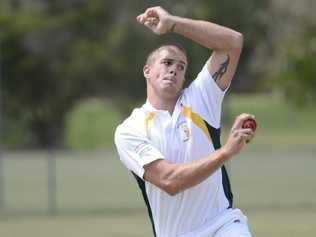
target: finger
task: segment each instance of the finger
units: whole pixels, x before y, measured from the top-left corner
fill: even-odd
[[[245,134],[243,134],[240,130],[236,130],[233,132],[233,136],[235,140],[235,142],[239,143],[243,143],[245,142],[245,138],[243,138],[247,135]]]
[[[155,26],[152,22],[148,21],[145,21],[144,26],[145,26],[151,30],[154,31],[156,26],[156,24]]]
[[[143,24],[144,22],[144,14],[141,14],[136,17],[136,18],[139,23]]]
[[[152,17],[150,17],[145,14],[147,13],[142,13],[144,14],[141,14],[136,17],[137,21],[139,21],[139,23],[143,24],[150,19],[154,18]]]
[[[255,116],[251,114],[248,114],[245,113],[241,114],[236,118],[231,130],[239,129],[241,128],[244,121],[250,118],[255,119]]]
[[[156,25],[160,22],[159,21],[156,17],[149,17],[146,19],[146,23],[147,21],[152,25]]]
[[[254,133],[254,131],[250,128],[245,128],[243,129],[244,128],[240,129],[240,131],[241,133],[249,135],[253,135]]]
[[[156,9],[158,8],[155,7],[151,7],[153,8],[149,8],[145,11],[145,15],[149,17],[158,17],[158,14]]]
[[[147,20],[144,24],[144,26],[149,27],[147,28],[152,29],[153,25],[148,21]]]
[[[244,138],[246,136],[248,137],[246,138],[253,137],[254,133],[251,129],[235,129],[237,130],[233,131],[233,136],[238,139],[240,138]]]
[[[255,132],[250,129],[250,131],[244,131],[247,129],[242,129],[244,130],[239,132],[242,133],[246,140],[246,143],[248,143],[254,138],[255,134]]]
[[[140,17],[144,14],[139,14],[136,18],[136,19],[140,19]]]
[[[250,142],[251,140],[251,135],[247,134],[240,133],[240,139],[241,141],[239,142],[245,144]]]
[[[238,131],[244,135],[248,136],[247,138],[248,142],[253,139],[254,135],[255,137],[255,132],[251,129],[242,129]]]
[[[238,116],[237,117],[238,120],[245,120],[250,118],[255,119],[255,116],[251,114],[245,113],[243,113]]]
[[[252,141],[255,136],[255,135],[254,131],[250,136],[249,140],[248,141],[248,142]]]

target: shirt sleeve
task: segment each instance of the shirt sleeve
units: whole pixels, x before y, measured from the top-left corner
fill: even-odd
[[[131,128],[119,126],[116,130],[115,135],[115,143],[120,159],[127,168],[132,171],[142,179],[145,171],[143,166],[152,162],[159,159],[164,159],[164,157],[159,150],[152,145],[150,141],[147,137],[142,135],[141,133],[136,131]]]
[[[224,91],[217,85],[212,76],[209,72],[207,68],[207,64],[205,64],[203,68],[196,78],[189,86],[185,91],[185,95],[189,103],[193,110],[201,115],[208,123],[217,128],[220,127],[221,114],[222,102],[225,94],[229,87],[229,85]]]

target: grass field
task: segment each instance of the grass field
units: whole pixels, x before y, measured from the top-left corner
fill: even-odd
[[[119,161],[114,151],[105,151],[85,153],[61,152],[56,153],[58,212],[56,216],[47,216],[47,201],[48,197],[47,186],[47,153],[41,152],[10,152],[4,153],[2,163],[4,182],[4,202],[0,214],[0,237],[53,237],[80,236],[139,237],[151,236],[151,229],[141,195],[132,176],[125,169]],[[241,111],[256,113],[259,128],[256,139],[228,164],[235,198],[235,206],[240,207],[248,217],[253,236],[260,237],[277,237],[316,236],[316,129],[314,123],[316,119],[316,113],[313,109],[305,110],[296,110],[278,101],[268,104],[267,99],[257,98],[238,97],[238,101],[232,105],[230,112],[233,116]],[[223,142],[228,132],[224,129]]]

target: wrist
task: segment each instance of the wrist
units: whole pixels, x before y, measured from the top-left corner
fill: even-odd
[[[233,155],[225,145],[222,147],[221,147],[219,151],[220,151],[220,155],[222,158],[222,159],[226,161],[230,159]]]
[[[168,32],[171,33],[176,33],[176,29],[179,21],[178,22],[179,17],[171,15],[169,19],[169,25],[168,30],[169,28]]]

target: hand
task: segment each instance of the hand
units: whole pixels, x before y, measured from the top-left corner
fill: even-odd
[[[172,19],[172,15],[170,14],[165,10],[161,7],[157,6],[159,7],[155,7],[149,8],[143,13],[137,16],[137,18],[136,18],[139,23],[144,25],[150,29],[155,33],[159,35],[164,34],[172,30],[174,24],[175,24]]]
[[[246,143],[250,142],[253,139],[255,135],[255,131],[251,130],[253,129],[248,128],[242,129],[242,125],[244,121],[250,118],[255,118],[254,115],[246,114],[240,114],[236,119],[232,127],[228,138],[226,143],[223,147],[227,155],[232,156],[238,154]]]

